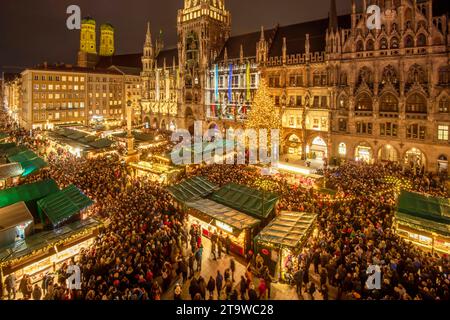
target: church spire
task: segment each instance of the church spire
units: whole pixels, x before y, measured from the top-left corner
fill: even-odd
[[[265,41],[264,28],[264,26],[261,26],[261,32],[260,41]]]
[[[337,31],[338,27],[337,13],[336,6],[336,1],[334,0],[330,0],[329,19],[329,25],[328,27],[329,31]]]
[[[147,26],[146,39],[145,44],[151,46],[152,46],[152,39],[150,26],[150,22],[147,22]]]

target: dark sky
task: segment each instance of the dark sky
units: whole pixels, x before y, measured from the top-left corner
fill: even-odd
[[[66,29],[66,8],[72,4],[80,5],[82,16],[90,15],[96,19],[98,30],[101,23],[110,22],[116,27],[116,52],[120,54],[138,52],[142,50],[146,27],[146,21],[150,20],[154,35],[160,28],[164,30],[166,47],[176,45],[176,20],[177,10],[183,7],[184,0],[0,0],[0,71],[11,71],[8,66],[27,67],[46,61],[50,63],[59,62],[73,63],[76,59],[76,55],[79,44],[79,31]],[[328,13],[330,0],[226,0],[226,6],[232,15],[232,34],[239,34],[259,30],[260,24],[270,28],[278,22],[283,25],[327,17]],[[351,0],[336,0],[338,14],[349,13]]]

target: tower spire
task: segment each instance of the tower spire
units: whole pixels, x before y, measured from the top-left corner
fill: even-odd
[[[330,30],[337,31],[338,27],[337,14],[336,5],[336,1],[334,0],[330,0],[329,20],[329,24],[328,29]]]
[[[150,22],[147,22],[147,26],[146,41],[146,45],[148,45],[152,46],[152,39],[150,26]]]
[[[261,26],[261,32],[260,41],[265,41],[264,28],[264,26]]]

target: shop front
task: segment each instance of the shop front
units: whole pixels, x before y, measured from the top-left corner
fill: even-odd
[[[186,203],[186,211],[188,215],[189,224],[195,224],[200,226],[202,231],[202,235],[208,238],[215,232],[229,238],[231,243],[230,247],[230,251],[240,256],[245,257],[246,253],[252,248],[252,240],[257,231],[261,221],[243,213],[208,199],[202,199],[192,202]]]
[[[181,174],[182,170],[162,163],[158,163],[143,161],[135,163],[130,163],[129,166],[132,170],[134,177],[146,177],[153,181],[158,182],[164,185],[168,185],[177,179],[180,174]]]
[[[258,234],[255,238],[255,250],[256,254],[263,258],[264,265],[268,266],[272,276],[283,281],[292,280],[296,270],[294,269],[298,264],[298,255],[306,242],[313,232],[316,215],[311,213],[283,211]]]
[[[358,161],[369,163],[373,163],[374,159],[373,158],[373,152],[372,148],[368,145],[364,143],[359,145],[355,148],[355,160]]]
[[[443,254],[450,254],[450,204],[449,199],[430,197],[417,193],[402,191],[397,201],[397,211],[395,215],[395,221],[396,231],[398,235],[422,249],[433,252],[437,252]]]
[[[84,249],[88,248],[94,241],[99,229],[103,225],[98,221],[90,218],[85,220],[76,222],[56,230],[41,232],[31,236],[17,243],[0,248],[0,281],[12,273],[14,273],[18,282],[25,274],[30,276],[33,283],[40,282],[46,273],[52,273],[58,270],[67,261],[78,254]]]

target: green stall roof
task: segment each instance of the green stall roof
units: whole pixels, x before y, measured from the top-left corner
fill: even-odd
[[[100,149],[109,148],[113,143],[114,142],[108,139],[102,138],[104,139],[100,139],[93,142],[89,143],[90,146],[96,148],[96,149]]]
[[[55,193],[51,194],[44,198],[38,201],[38,207],[49,219],[53,226],[57,226],[69,219],[87,207],[94,203],[78,189],[72,185],[64,189]]]
[[[5,152],[9,149],[16,147],[16,144],[14,143],[1,143],[0,146],[0,155],[3,155],[7,153]]]
[[[203,177],[195,177],[188,179],[177,185],[171,186],[167,188],[174,198],[183,203],[187,202],[191,202],[210,195],[213,191],[218,189],[218,186]]]
[[[219,190],[213,193],[210,198],[215,201],[227,206],[231,207],[239,211],[241,211],[260,219],[264,219],[268,217],[273,210],[276,203],[279,198],[277,194],[262,191],[250,188],[246,186],[231,183],[226,185]]]
[[[277,246],[293,249],[297,248],[306,238],[312,229],[315,220],[317,215],[312,213],[283,211],[279,215],[267,225],[255,238],[255,242],[267,242]]]
[[[35,183],[22,185],[12,188],[0,191],[0,208],[22,201],[26,202],[31,201],[36,201],[60,190],[54,180],[44,180]]]
[[[15,155],[21,152],[29,150],[28,149],[28,148],[22,145],[18,146],[16,146],[7,149],[2,152],[3,154],[4,155],[9,158],[10,157]]]
[[[0,141],[9,137],[9,135],[3,132],[0,132]]]
[[[24,170],[22,176],[26,176],[34,172],[35,171],[45,167],[49,164],[39,157],[34,159],[22,162],[21,163],[22,166]]]
[[[34,152],[28,149],[26,150],[16,154],[9,157],[8,158],[9,162],[22,162],[34,159],[38,157]]]
[[[450,202],[448,198],[444,198],[430,197],[422,194],[406,191],[402,191],[397,201],[397,207],[396,218],[400,223],[408,225],[414,228],[418,228],[427,231],[436,232],[448,236],[450,235]]]

